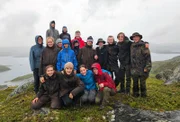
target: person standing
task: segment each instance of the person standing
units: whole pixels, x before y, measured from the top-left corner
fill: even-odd
[[[74,41],[78,40],[79,44],[79,47],[80,49],[84,47],[85,45],[85,44],[84,40],[82,40],[80,31],[76,31],[75,34],[75,38],[71,41],[72,45]],[[73,48],[73,47],[72,46],[72,48]]]
[[[45,73],[45,67],[49,65],[51,65],[55,67],[56,69],[57,55],[59,51],[54,42],[54,39],[52,37],[48,37],[46,41],[47,45],[44,49],[41,56],[40,63],[40,67],[39,71],[40,70],[39,72],[40,76],[44,75]]]
[[[56,45],[59,51],[63,50],[62,49],[62,41],[59,37],[56,41]]]
[[[118,55],[119,51],[118,46],[117,46],[113,36],[108,36],[108,40],[107,38],[108,44],[107,48],[108,52],[108,57],[107,70],[111,72],[113,80],[115,76],[115,81],[114,79],[116,87],[119,85],[120,79],[119,72],[118,59]]]
[[[68,30],[66,26],[63,26],[62,31],[62,33],[60,35],[60,39],[64,40],[62,39],[68,39],[71,47],[72,47],[71,41],[71,37],[69,33],[68,34]]]
[[[145,42],[142,41],[143,36],[137,32],[134,32],[130,38],[130,39],[134,41],[131,46],[131,72],[133,80],[133,96],[135,97],[139,97],[139,87],[138,83],[140,82],[140,85],[141,97],[146,97],[147,95],[146,83],[146,79],[149,77],[149,73],[151,69],[152,65],[151,60],[150,49],[145,47]]]
[[[96,54],[96,52],[93,48],[93,40],[92,36],[90,36],[87,38],[87,42],[86,46],[81,49],[80,50],[78,55],[78,59],[79,63],[78,62],[79,65],[83,64],[89,69],[91,69],[91,65],[97,61],[98,57]]]
[[[105,44],[106,42],[101,38],[99,38],[97,43],[95,44],[99,46],[96,48],[96,52],[98,57],[98,62],[101,66],[103,69],[107,69],[108,55],[107,46]]]
[[[128,38],[123,32],[120,32],[117,36],[118,41],[117,45],[119,49],[118,58],[119,58],[120,66],[120,83],[121,83],[120,87],[120,91],[117,92],[122,93],[130,94],[131,79],[130,66],[130,48],[132,43]],[[125,79],[126,77],[126,81],[125,83]],[[126,88],[125,86],[126,83]]]
[[[36,94],[37,94],[37,93],[39,90],[40,83],[39,79],[40,79],[39,75],[40,61],[40,57],[42,52],[45,47],[43,45],[43,37],[39,35],[38,34],[35,38],[36,45],[35,43],[35,45],[31,47],[29,57],[30,65],[32,72],[33,70],[34,82],[34,90]]]
[[[46,32],[46,38],[49,37],[53,37],[55,42],[59,37],[59,32],[56,28],[55,30],[55,21],[54,20],[50,22],[50,27]]]

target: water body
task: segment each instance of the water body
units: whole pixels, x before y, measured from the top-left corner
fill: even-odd
[[[5,83],[5,81],[9,81],[19,76],[21,76],[32,73],[30,69],[29,62],[29,61],[28,57],[19,57],[7,56],[3,56],[1,57],[0,58],[0,63],[1,65],[5,65],[9,66],[9,67],[11,70],[4,72],[0,73],[0,85],[6,84],[11,85],[16,85],[19,83],[10,83],[12,82]],[[179,56],[179,54],[159,54],[153,53],[151,54],[152,60],[153,61],[161,61],[170,59],[176,56]]]

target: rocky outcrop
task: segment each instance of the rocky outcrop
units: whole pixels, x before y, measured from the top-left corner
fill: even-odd
[[[157,79],[161,79],[161,80],[165,81],[165,83],[166,85],[171,84],[174,82],[180,82],[180,65],[179,65],[173,70],[168,69],[157,74],[156,77]]]
[[[9,95],[7,98],[7,100],[12,97],[19,94],[26,92],[28,89],[33,83],[33,81],[29,82],[28,82],[24,84],[19,86],[10,94]]]
[[[112,119],[109,121],[114,122],[112,121],[117,122],[180,122],[180,111],[176,110],[178,111],[172,111],[160,112],[156,112],[148,110],[144,110],[132,108],[130,106],[122,104],[119,102],[118,101],[115,105],[114,113],[115,119],[116,120]]]

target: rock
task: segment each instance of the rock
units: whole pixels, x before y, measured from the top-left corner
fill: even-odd
[[[35,116],[39,114],[41,114],[46,115],[50,113],[50,109],[48,108],[42,107],[44,108],[42,108],[39,110],[34,110],[33,116]]]
[[[165,85],[167,85],[171,84],[175,82],[180,82],[180,65],[178,65],[174,70],[168,69],[159,73],[155,76],[157,79],[163,80]]]
[[[0,91],[5,90],[9,87],[6,85],[0,85]]]
[[[130,106],[119,103],[116,103],[115,108],[114,106],[115,114],[115,121],[118,122],[180,122],[180,111],[175,111],[161,112],[157,112],[148,110],[144,110],[132,108]]]
[[[19,94],[24,92],[28,90],[26,89],[30,88],[28,87],[33,84],[32,80],[31,82],[29,82],[17,87],[12,93],[8,95],[7,100],[12,97]]]

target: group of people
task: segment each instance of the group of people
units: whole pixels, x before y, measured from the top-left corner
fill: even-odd
[[[75,31],[75,38],[71,40],[71,37],[67,30],[67,26],[63,26],[61,35],[59,31],[55,29],[55,21],[50,22],[50,29],[47,30],[46,35],[46,47],[43,46],[43,37],[40,35],[36,35],[35,40],[36,44],[30,48],[30,57],[29,55],[31,70],[33,71],[34,79],[34,90],[36,94],[36,98],[32,102],[32,109],[40,109],[44,105],[49,102],[51,103],[51,108],[55,109],[59,109],[63,106],[68,106],[76,104],[79,102],[82,102],[82,104],[88,103],[93,104],[100,104],[100,108],[103,109],[105,105],[109,104],[109,97],[114,95],[118,92],[130,95],[131,87],[131,79],[133,79],[133,88],[132,92],[134,97],[147,97],[146,80],[152,67],[149,47],[149,43],[142,41],[143,36],[137,32],[133,33],[130,39],[121,31],[117,36],[117,43],[114,38],[111,34],[107,39],[107,43],[101,38],[99,38],[96,44],[98,48],[94,49],[93,44],[94,40],[92,36],[89,36],[86,41],[82,40],[80,31]],[[117,90],[117,89],[119,84],[121,89]]]

